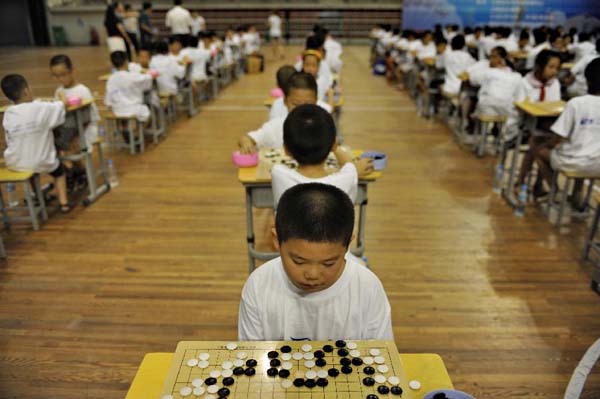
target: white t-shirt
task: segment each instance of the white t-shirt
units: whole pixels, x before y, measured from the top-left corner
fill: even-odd
[[[283,165],[274,165],[271,171],[272,181],[272,186],[274,201],[274,207],[276,210],[279,200],[285,191],[299,184],[315,182],[332,185],[340,189],[346,193],[354,203],[357,195],[358,175],[355,165],[351,162],[344,165],[340,170],[325,177],[316,179],[304,176],[294,169],[289,168]]]
[[[575,55],[574,63],[575,62],[576,62],[587,55],[596,53],[596,48],[595,44],[589,41],[586,41],[572,45],[572,49]]]
[[[490,56],[491,51],[495,46],[496,48],[496,40],[494,36],[492,35],[488,35],[490,36],[485,36],[481,37],[478,43],[478,50],[479,60],[482,60]]]
[[[280,118],[286,118],[288,114],[288,110],[284,102],[284,97],[280,97],[275,99],[271,106],[269,114],[269,120]],[[324,101],[318,100],[317,105],[324,109],[331,114],[332,110],[330,105]]]
[[[550,46],[548,42],[545,42],[541,44],[532,48],[528,54],[526,62],[526,69],[531,69],[533,68],[535,64],[535,60],[538,54],[542,51],[546,49],[550,49]]]
[[[283,146],[283,126],[285,121],[285,117],[280,117],[268,121],[262,125],[259,129],[249,132],[248,135],[255,141],[257,148],[279,148]]]
[[[495,46],[496,47],[500,46],[505,48],[506,51],[510,53],[515,52],[519,50],[517,42],[510,38],[503,38],[496,41]]]
[[[455,94],[459,93],[462,82],[458,77],[461,73],[465,72],[468,68],[476,63],[475,59],[467,52],[462,50],[450,50],[450,51],[443,53],[439,59],[440,61],[440,67],[445,69],[445,81],[443,86],[443,90],[448,93]]]
[[[243,289],[239,308],[238,337],[239,341],[286,340],[331,340],[342,339],[365,340],[371,339],[382,340],[394,340],[391,321],[391,308],[382,284],[374,273],[347,254],[344,270],[338,279],[331,287],[319,292],[307,293],[293,285],[286,274],[280,257],[268,262],[255,270],[249,277]]]
[[[165,55],[161,54],[157,54],[152,57],[150,63],[150,68],[158,71],[159,73],[157,80],[159,91],[161,93],[177,94],[178,90],[178,83],[177,79],[182,79],[185,75],[185,66],[178,63],[179,56],[175,56],[170,54]]]
[[[331,70],[339,72],[341,68],[342,64],[341,56],[343,51],[342,46],[340,43],[330,38],[327,38],[324,43],[324,47],[326,51],[325,60]]]
[[[570,159],[581,159],[586,165],[593,161],[600,164],[600,96],[590,95],[589,94],[571,99],[566,105],[563,112],[550,129],[555,133],[568,140],[557,147],[556,152],[558,156]]]
[[[144,102],[144,92],[148,91],[152,89],[153,80],[150,75],[126,71],[117,71],[111,75],[106,85],[105,105],[109,106],[115,115],[124,117],[134,115],[141,121],[147,121],[150,115],[149,108]]]
[[[569,88],[569,92],[576,93],[580,95],[586,94],[588,90],[587,81],[585,77],[585,70],[589,63],[600,56],[594,51],[593,53],[589,53],[580,58],[573,66],[570,72],[575,77],[575,81],[573,83]]]
[[[248,55],[260,52],[260,36],[258,32],[254,33],[247,32],[243,34],[242,38],[242,42],[244,43],[245,54]]]
[[[179,58],[187,57],[193,62],[192,71],[192,79],[195,81],[202,81],[207,79],[206,70],[206,63],[210,60],[211,56],[211,51],[204,49],[187,47],[181,50]]]
[[[426,45],[422,45],[417,51],[417,57],[418,59],[433,58],[435,57],[437,53],[435,43],[431,42],[430,43]]]
[[[192,23],[192,18],[190,12],[186,9],[180,6],[175,6],[167,12],[165,22],[166,26],[171,29],[171,34],[189,34]]]
[[[193,36],[197,36],[199,32],[204,31],[206,27],[205,20],[201,15],[191,19],[191,33]]]
[[[126,31],[130,33],[137,34],[139,29],[138,24],[138,17],[136,16],[132,16],[124,18],[123,23],[124,26]]]
[[[275,14],[273,14],[268,17],[268,21],[270,29],[269,34],[272,37],[277,37],[277,38],[281,37],[281,26],[282,22],[280,17]]]
[[[53,172],[59,165],[52,130],[65,122],[65,108],[63,102],[45,102],[36,101],[9,106],[5,112],[3,119],[3,126],[5,133],[6,150],[4,152],[5,165],[10,169],[16,171],[43,173]]]
[[[471,82],[480,87],[478,94],[479,100],[482,102],[498,103],[504,105],[509,105],[513,103],[515,92],[521,80],[521,75],[507,68],[492,68],[482,69],[470,76]]]
[[[90,106],[90,111],[91,115],[90,122],[85,128],[85,137],[88,150],[91,151],[98,137],[98,123],[100,120],[100,114],[94,101]],[[94,100],[92,93],[84,84],[78,84],[70,88],[65,88],[62,86],[58,87],[53,97],[58,98],[61,91],[66,97],[75,96],[81,97],[83,101],[90,100]]]

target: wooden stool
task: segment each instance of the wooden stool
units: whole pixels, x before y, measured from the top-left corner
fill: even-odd
[[[584,211],[579,212],[569,211],[569,216],[580,217],[586,217],[588,213],[589,203],[592,193],[595,179],[599,178],[600,176],[591,176],[570,172],[556,171],[554,180],[549,198],[547,211],[548,217],[551,222],[554,217],[553,211],[556,210],[556,219],[554,222],[555,227],[560,227],[562,223],[562,219],[565,213],[565,209],[567,204],[568,195],[572,188],[572,182],[576,179],[590,180],[584,203],[585,207]],[[554,203],[560,190],[558,179],[563,174],[565,178],[565,183],[561,199],[559,204]]]
[[[459,124],[457,116],[458,116],[459,94],[449,93],[442,89],[441,93],[442,97],[442,101],[440,107],[441,112],[442,116],[446,118],[448,124],[455,134]]]
[[[27,207],[18,206],[7,208],[0,191],[0,206],[5,227],[9,230],[11,221],[26,221],[31,223],[34,230],[38,231],[40,226],[37,215],[41,215],[42,220],[46,221],[48,217],[43,194],[40,182],[39,175],[32,172],[18,172],[12,171],[6,168],[0,168],[0,185],[11,183],[21,183],[24,191]],[[19,211],[26,208],[30,216],[9,216],[8,211]],[[33,185],[38,202],[38,205],[35,205],[30,183]]]
[[[476,155],[479,157],[483,157],[485,152],[485,148],[487,143],[487,138],[488,132],[495,124],[500,131],[502,125],[508,120],[506,115],[499,116],[489,115],[476,115],[476,114],[472,116],[479,122],[480,132],[480,137],[479,142],[476,147]],[[495,141],[499,142],[499,139]],[[500,138],[500,132],[499,135]]]
[[[107,123],[107,130],[110,138],[113,143],[119,143],[117,146],[121,148],[128,148],[133,156],[136,152],[136,145],[139,145],[140,152],[144,152],[144,126],[143,122],[139,122],[135,116],[116,116],[113,112],[109,112],[104,116]],[[126,123],[129,143],[126,143],[122,134],[119,134],[122,132],[120,124],[124,122]],[[134,132],[137,126],[138,138],[135,138]]]
[[[581,256],[582,260],[585,261],[589,259],[590,251],[594,251],[595,253],[600,254],[600,242],[596,242],[595,238],[600,220],[600,193],[594,193],[594,200],[596,203],[596,209],[589,229],[586,235]],[[598,285],[600,278],[600,264],[597,263],[596,267],[593,273],[592,280],[592,289],[599,293]]]
[[[159,93],[159,97],[161,106],[165,111],[166,109],[167,119],[173,124],[176,120],[177,105],[176,104],[176,97],[174,94],[166,93]]]

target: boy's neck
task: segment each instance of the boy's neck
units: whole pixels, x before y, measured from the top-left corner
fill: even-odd
[[[14,102],[15,105],[23,104],[24,103],[28,103],[33,101],[33,98],[29,97],[25,97],[27,98],[22,98]]]
[[[116,70],[121,71],[128,71],[128,65],[124,65],[120,67]]]
[[[63,86],[64,88],[69,89],[74,87],[78,84],[76,80],[73,80],[70,85],[67,85]]]
[[[325,170],[325,162],[315,165],[299,165],[297,171],[304,176],[310,178],[320,178],[325,177],[329,174]]]

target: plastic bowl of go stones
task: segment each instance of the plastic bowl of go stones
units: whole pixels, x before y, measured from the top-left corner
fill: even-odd
[[[432,391],[426,394],[423,399],[475,399],[474,397],[464,392],[456,390],[445,389],[438,390]]]
[[[68,96],[67,99],[67,105],[70,106],[78,106],[82,104],[82,98],[79,96],[74,95],[72,96]]]
[[[278,88],[273,88],[270,93],[270,96],[274,98],[279,98],[284,96],[284,94],[281,88],[277,87]]]
[[[250,154],[242,154],[238,151],[234,151],[232,155],[232,160],[235,165],[241,167],[251,167],[256,166],[259,162],[259,156],[257,152]]]
[[[148,73],[152,78],[156,78],[160,75],[159,71],[153,69],[149,69],[151,70],[148,70]]]
[[[373,164],[374,170],[382,170],[386,168],[387,164],[387,157],[385,153],[374,151],[366,151],[361,154],[360,158],[372,158],[373,160]]]

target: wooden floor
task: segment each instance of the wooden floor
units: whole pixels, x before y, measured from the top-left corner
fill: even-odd
[[[191,120],[183,116],[164,142],[150,146],[144,155],[113,154],[122,184],[89,208],[79,208],[67,216],[55,215],[38,233],[22,228],[4,237],[10,259],[0,266],[0,398],[123,398],[145,352],[173,351],[179,340],[236,340],[239,296],[248,271],[245,244],[244,194],[229,158],[238,136],[260,125],[268,115],[261,102],[275,83],[274,72],[278,64],[268,59],[266,74],[243,77]],[[571,373],[587,347],[600,335],[600,298],[589,289],[590,267],[578,264],[583,225],[557,232],[532,208],[523,220],[516,219],[504,202],[491,192],[493,159],[478,160],[470,153],[459,149],[444,125],[419,118],[410,99],[369,73],[367,47],[347,47],[344,54],[344,88],[346,103],[341,126],[347,143],[353,147],[386,151],[390,159],[384,177],[370,188],[366,243],[369,263],[382,280],[391,303],[395,338],[401,352],[435,352],[443,356],[456,387],[480,398],[561,398]],[[52,95],[55,85],[46,66],[50,56],[59,50],[1,49],[0,73],[23,72],[39,96]],[[68,48],[82,80],[101,96],[103,89],[95,77],[109,70],[102,48]],[[600,398],[600,377],[590,377],[584,397]],[[298,48],[287,49],[287,60],[293,61]]]

